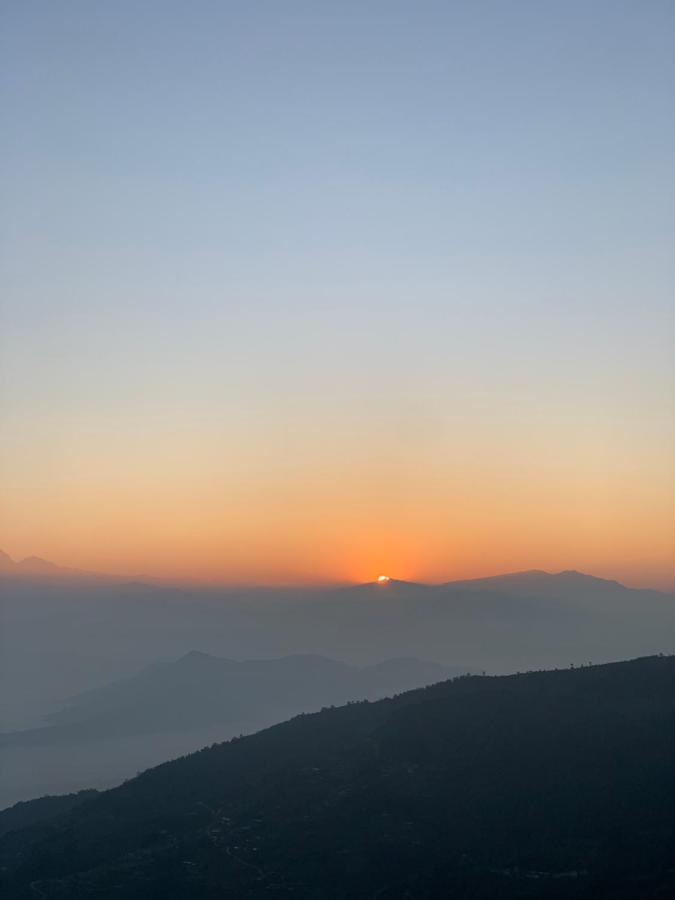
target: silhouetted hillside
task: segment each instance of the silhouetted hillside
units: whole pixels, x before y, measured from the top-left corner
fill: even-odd
[[[494,678],[470,676],[374,703],[357,703],[302,716],[258,734],[213,747],[149,771],[120,787],[92,798],[56,820],[5,835],[0,844],[5,897],[202,898],[449,898],[599,898],[629,900],[672,897],[675,883],[675,657],[665,657],[595,667]]]
[[[30,826],[38,822],[44,822],[68,812],[76,806],[97,794],[96,790],[84,790],[77,793],[57,796],[46,796],[35,800],[19,802],[7,809],[0,811],[0,836],[6,833]]]

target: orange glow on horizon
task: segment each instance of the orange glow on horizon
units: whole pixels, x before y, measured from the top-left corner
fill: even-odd
[[[675,585],[673,484],[662,476],[671,460],[633,467],[632,457],[609,456],[596,448],[570,443],[550,458],[525,444],[500,443],[500,453],[472,454],[453,445],[428,455],[423,466],[384,447],[317,446],[297,460],[263,444],[259,453],[230,450],[227,467],[215,450],[179,433],[129,449],[124,441],[110,444],[108,432],[90,432],[80,444],[53,445],[54,460],[41,470],[31,454],[44,445],[35,434],[4,487],[0,529],[0,547],[16,560],[34,554],[66,566],[114,574],[211,583],[279,585],[373,582],[378,573],[396,572],[396,579],[434,583],[528,569],[576,569],[631,584],[664,588]]]

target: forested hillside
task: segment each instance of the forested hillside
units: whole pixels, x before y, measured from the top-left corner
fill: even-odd
[[[464,677],[374,703],[356,703],[297,718],[252,736],[218,745],[151,770],[120,787],[86,800],[63,816],[5,835],[0,844],[5,897],[204,898],[217,897],[394,898],[665,898],[675,893],[675,657],[655,657],[610,665],[500,677]]]

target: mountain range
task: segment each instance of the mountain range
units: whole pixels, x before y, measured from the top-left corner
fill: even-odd
[[[126,576],[119,576],[62,566],[38,556],[32,555],[16,561],[5,552],[0,549],[0,579],[50,580],[99,583],[104,582],[118,583],[133,580]],[[150,583],[153,579],[145,579]]]
[[[391,659],[368,667],[357,667],[324,657],[308,655],[272,659],[241,661],[220,658],[198,651],[192,651],[175,661],[152,664],[134,676],[73,696],[63,707],[47,716],[48,724],[42,727],[0,734],[0,748],[68,744],[140,734],[168,733],[245,723],[260,724],[351,700],[376,699],[428,684],[458,674],[457,670],[414,659]]]
[[[429,585],[397,581],[349,586],[263,589],[181,586],[141,582],[58,577],[6,577],[0,591],[0,732],[20,732],[0,747],[6,776],[0,780],[0,806],[42,793],[108,785],[159,761],[329,703],[372,696],[362,683],[358,693],[336,693],[322,675],[312,695],[310,675],[296,690],[296,706],[274,690],[261,691],[246,710],[245,721],[236,720],[237,698],[214,687],[193,694],[198,702],[177,690],[172,708],[162,699],[145,703],[146,714],[133,711],[127,681],[154,660],[169,665],[193,650],[221,660],[219,672],[229,661],[324,657],[362,670],[388,659],[410,658],[435,662],[450,672],[487,672],[493,675],[675,652],[675,595],[627,588],[619,583],[572,571],[555,574],[533,571],[485,579]],[[234,668],[227,674],[231,685],[241,678],[247,692],[258,676]],[[72,697],[100,688],[96,703],[107,712],[96,717],[94,705]],[[136,683],[139,699],[150,696],[151,672]],[[250,717],[262,698],[270,714]],[[387,692],[413,687],[417,681],[387,686]],[[97,754],[83,747],[97,739]],[[70,752],[76,744],[83,753]]]
[[[6,898],[193,898],[341,898],[504,900],[655,900],[675,896],[675,657],[653,657],[624,663],[497,677],[466,676],[381,701],[354,703],[298,717],[257,734],[218,745],[150,770],[111,791],[26,803],[0,814],[0,886]]]
[[[0,805],[43,792],[106,786],[118,783],[138,770],[240,733],[250,733],[297,714],[353,700],[376,699],[456,675],[458,670],[413,659],[391,659],[372,666],[357,667],[323,657],[308,655],[238,662],[193,650],[179,659],[150,665],[131,677],[80,693],[47,715],[44,726],[0,733],[0,765],[3,775],[0,787]]]

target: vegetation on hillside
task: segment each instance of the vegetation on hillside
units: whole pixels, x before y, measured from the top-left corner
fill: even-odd
[[[245,898],[501,898],[666,898],[675,893],[675,657],[655,657],[610,665],[500,677],[464,677],[374,703],[356,703],[297,718],[252,736],[220,744],[148,771],[116,789],[94,796],[60,817],[5,835],[0,844],[4,897]]]

